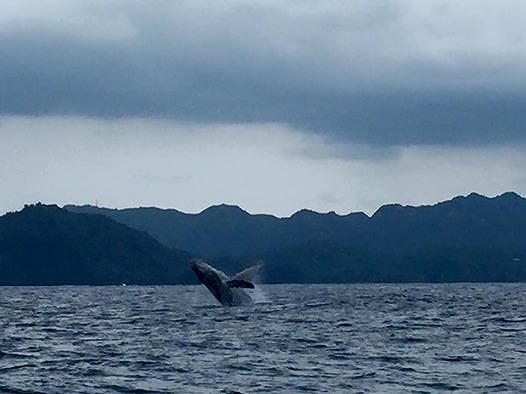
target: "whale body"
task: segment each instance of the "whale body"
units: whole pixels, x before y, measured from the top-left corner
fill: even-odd
[[[244,289],[254,289],[255,285],[252,281],[253,277],[259,272],[261,265],[256,265],[248,268],[231,277],[201,260],[195,260],[191,262],[191,268],[200,282],[208,288],[208,289],[223,306],[235,306],[250,305],[254,303],[251,297]]]

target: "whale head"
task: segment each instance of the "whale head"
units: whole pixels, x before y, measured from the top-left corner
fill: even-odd
[[[190,265],[192,270],[197,277],[201,283],[207,283],[211,281],[215,281],[223,279],[217,270],[212,267],[203,261],[197,259],[191,261]]]
[[[204,274],[205,268],[206,263],[203,262],[199,260],[194,260],[190,263],[192,271],[195,273],[198,278]]]

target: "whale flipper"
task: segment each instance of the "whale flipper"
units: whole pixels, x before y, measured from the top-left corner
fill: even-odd
[[[247,288],[254,289],[255,287],[256,286],[252,283],[248,281],[240,279],[233,279],[226,282],[227,286],[231,288]]]
[[[231,278],[232,282],[234,280],[239,280],[248,282],[252,282],[253,278],[258,274],[262,267],[262,264],[259,264],[252,266],[243,270],[236,274]]]

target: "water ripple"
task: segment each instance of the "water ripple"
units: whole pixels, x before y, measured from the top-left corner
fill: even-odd
[[[446,285],[269,285],[259,287],[258,297],[262,302],[248,308],[224,308],[215,304],[209,293],[201,286],[99,287],[0,287],[0,393],[79,393],[136,392],[161,393],[354,392],[516,392],[525,391],[526,339],[526,284],[451,284]]]

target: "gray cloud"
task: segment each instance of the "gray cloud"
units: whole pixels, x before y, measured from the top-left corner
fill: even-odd
[[[72,2],[58,1],[13,3],[0,16],[0,111],[4,114],[79,115],[105,117],[157,117],[197,123],[247,123],[260,122],[287,123],[293,127],[321,134],[336,142],[349,141],[362,145],[383,147],[421,144],[470,145],[513,144],[524,141],[526,118],[526,39],[523,27],[526,7],[520,0],[453,2],[442,0],[324,2],[270,1],[255,2],[155,1],[100,1]]]
[[[93,203],[111,207],[156,206],[197,212],[211,205],[225,202],[239,205],[253,213],[271,213],[285,217],[302,208],[343,213],[361,210],[372,213],[383,203],[397,202],[408,204],[431,203],[474,191],[489,195],[495,195],[510,190],[525,194],[526,149],[519,147],[440,147],[422,146],[398,147],[396,155],[387,155],[380,160],[368,160],[361,156],[342,157],[322,153],[331,151],[332,147],[322,137],[275,124],[213,125],[191,125],[165,120],[142,119],[108,120],[61,116],[57,117],[0,117],[0,213],[22,208],[24,204],[38,201],[61,204],[74,203],[78,204]]]

